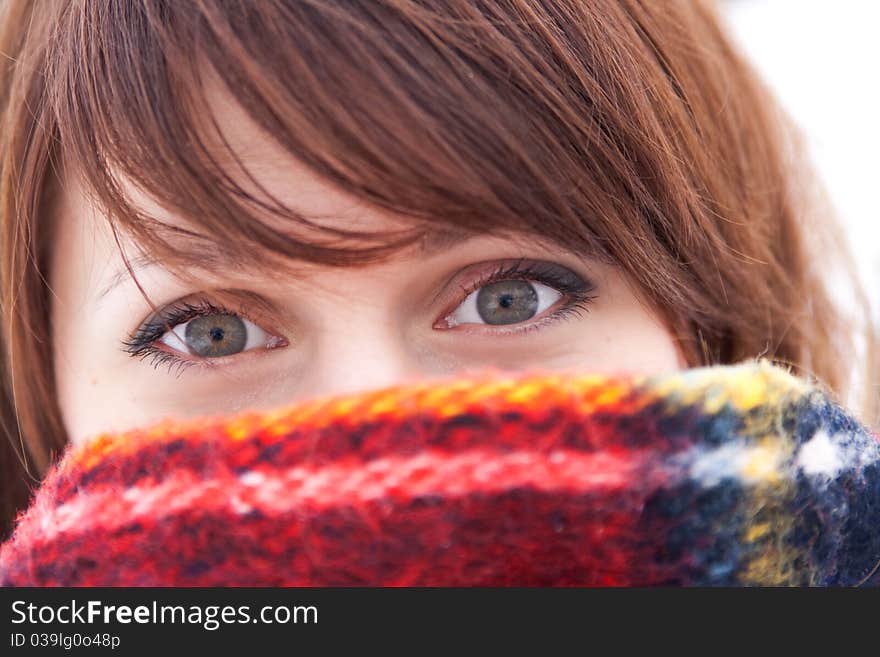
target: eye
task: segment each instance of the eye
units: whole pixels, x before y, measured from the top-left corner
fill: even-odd
[[[252,322],[232,314],[213,314],[197,317],[178,325],[163,335],[161,342],[180,351],[204,358],[215,358],[234,355],[247,350],[266,346],[269,337],[264,330]]]
[[[505,331],[530,330],[564,317],[586,311],[593,300],[595,287],[592,283],[568,268],[551,262],[538,261],[524,265],[521,259],[509,266],[499,265],[468,285],[461,287],[464,298],[455,309],[436,324],[435,328],[451,329],[457,326],[468,324],[503,326],[511,326]],[[534,317],[541,317],[539,321],[523,324]],[[554,312],[546,313],[553,308],[557,308]]]
[[[285,338],[268,332],[255,322],[247,318],[248,313],[242,308],[236,312],[204,300],[197,303],[177,302],[162,310],[146,321],[123,342],[123,349],[133,357],[151,358],[151,365],[167,364],[170,368],[177,365],[180,371],[196,363],[207,365],[214,359],[234,356],[240,353],[257,349],[274,349],[288,344]]]
[[[525,280],[504,280],[488,284],[469,294],[461,304],[447,319],[447,325],[451,327],[466,323],[484,323],[492,325],[503,325],[521,323],[545,311],[556,303],[563,296],[561,292],[541,283]]]

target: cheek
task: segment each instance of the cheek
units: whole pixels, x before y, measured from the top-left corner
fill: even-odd
[[[52,334],[53,357],[57,399],[69,441],[79,443],[89,436],[99,432],[129,428],[140,419],[132,402],[144,388],[144,382],[136,377],[126,376],[111,361],[117,357],[118,346],[101,332],[102,322],[111,321],[110,312],[96,313],[78,304],[58,303],[53,307]]]
[[[631,294],[618,292],[604,306],[589,314],[569,335],[567,342],[571,347],[569,363],[573,368],[584,371],[654,374],[678,370],[688,367],[684,356],[672,332]]]
[[[683,357],[672,335],[662,326],[645,317],[644,321],[623,326],[616,325],[608,327],[601,340],[601,348],[593,349],[590,360],[584,363],[585,367],[607,371],[644,374],[653,374],[677,370],[686,366]]]
[[[101,418],[113,406],[107,403],[105,388],[107,382],[99,372],[88,370],[85,359],[88,344],[79,340],[75,331],[55,331],[53,336],[54,366],[57,399],[69,440],[75,443],[81,442],[94,426],[95,420]],[[54,325],[65,325],[62,319]]]
[[[655,374],[677,370],[688,367],[672,336],[661,326],[647,323],[623,327],[613,324],[602,326],[593,325],[590,330],[584,331],[552,349],[547,349],[526,365],[544,368],[572,370],[576,373],[590,373]]]
[[[615,324],[606,330],[605,345],[600,361],[604,369],[644,374],[653,374],[677,370],[686,366],[683,356],[672,334],[664,326],[651,316],[640,314],[631,318],[628,324]]]

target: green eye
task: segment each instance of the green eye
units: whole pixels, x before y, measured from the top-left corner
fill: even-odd
[[[521,280],[505,280],[489,283],[470,293],[455,311],[447,319],[448,325],[469,324],[508,325],[521,323],[545,311],[552,306],[564,295],[560,292],[540,282]]]
[[[474,303],[478,315],[485,323],[495,325],[518,323],[529,319],[537,313],[539,306],[539,295],[532,283],[522,280],[506,280],[485,285],[478,290]]]
[[[269,337],[265,331],[250,321],[229,313],[215,313],[198,316],[178,325],[164,334],[160,341],[181,352],[204,358],[219,358],[234,355],[255,348],[263,347],[268,348]]]
[[[196,318],[186,323],[185,330],[185,342],[190,351],[196,355],[204,357],[219,357],[233,355],[242,351],[247,343],[248,331],[244,323],[240,318],[230,315],[209,315]]]

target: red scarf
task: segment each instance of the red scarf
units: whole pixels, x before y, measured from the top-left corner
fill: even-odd
[[[880,582],[880,440],[815,387],[766,362],[686,370],[654,377],[559,374],[484,375],[304,402],[270,412],[253,412],[226,418],[172,421],[117,435],[100,435],[67,450],[48,474],[13,535],[0,549],[0,585],[212,586],[379,585],[848,585]]]

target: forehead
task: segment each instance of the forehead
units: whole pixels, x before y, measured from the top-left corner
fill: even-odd
[[[216,78],[211,78],[205,94],[213,118],[198,129],[208,132],[203,136],[211,162],[257,203],[249,206],[250,213],[275,231],[308,242],[314,234],[301,220],[327,228],[370,233],[412,230],[413,221],[369,205],[319,177],[282,147],[256,123]],[[162,225],[207,236],[198,248],[203,260],[190,265],[211,267],[226,260],[229,255],[222,235],[163,205],[112,164],[109,172],[130,204]],[[86,187],[76,172],[64,176],[52,214],[84,222],[86,239],[113,244],[110,223],[100,204],[87,197]],[[450,246],[469,237],[465,231],[439,225],[435,229],[426,231],[421,241],[422,251],[433,251]],[[136,264],[147,264],[155,259],[152,254],[143,252],[128,233],[123,230],[118,247]],[[285,268],[306,273],[315,267],[312,263],[284,261]],[[107,284],[108,289],[128,275],[126,268],[120,268]],[[276,214],[265,208],[275,206],[298,216],[296,220]],[[189,239],[163,231],[174,245],[186,245]],[[348,246],[341,240],[338,246]]]
[[[257,123],[218,77],[207,68],[203,80],[204,113],[199,114],[199,125],[195,126],[204,145],[207,164],[230,180],[229,187],[241,189],[248,197],[250,213],[273,230],[308,243],[314,240],[315,234],[308,224],[338,230],[379,234],[394,231],[411,231],[417,222],[414,218],[395,214],[368,204],[316,174],[286,149]],[[111,165],[109,171],[130,204],[162,225],[205,236],[204,244],[199,243],[198,252],[203,262],[184,262],[185,267],[204,265],[210,267],[227,261],[228,253],[223,234],[199,217],[200,222],[193,222],[183,214],[166,207],[140,188],[117,168]],[[479,234],[437,221],[427,226],[422,221],[419,227],[422,237],[419,243],[421,253],[435,253]],[[560,245],[536,235],[520,235],[502,228],[497,235],[514,240],[525,239],[533,246],[565,249],[565,245]],[[78,214],[85,213],[83,189],[77,178],[65,187],[65,194],[80,197],[67,200],[68,207],[79,208]],[[296,271],[306,274],[315,268],[314,263],[278,260],[272,257],[264,260],[270,268],[282,263],[285,272]],[[150,253],[140,253],[137,243],[129,242],[122,245],[127,257],[135,258],[143,265],[154,259]],[[107,290],[129,273],[120,267],[118,273],[107,282]],[[107,220],[96,207],[95,216],[102,225],[98,230],[107,230]],[[360,246],[362,242],[337,240],[333,246]],[[262,252],[253,251],[257,261],[262,260]],[[282,214],[271,212],[272,207],[279,209]],[[284,215],[293,212],[295,219]]]
[[[205,87],[206,108],[214,119],[207,128],[203,126],[209,156],[224,173],[249,194],[263,202],[270,203],[275,200],[306,218],[327,227],[352,230],[389,230],[411,227],[411,221],[377,210],[314,173],[255,122],[218,78],[209,74]]]
[[[283,210],[291,210],[304,219],[328,228],[372,232],[412,228],[412,221],[375,208],[318,176],[282,146],[258,124],[251,117],[216,76],[208,75],[205,87],[206,108],[212,116],[197,128],[203,133],[210,164],[256,201],[251,210],[259,219],[280,232],[296,234],[299,223],[260,208],[261,204],[268,207],[279,206]],[[153,198],[137,188],[130,180],[111,167],[111,172],[133,204],[165,223],[187,228],[191,225],[186,218],[163,208]]]
[[[131,275],[121,258],[123,252],[135,271],[157,262],[164,267],[169,264],[150,253],[143,251],[130,235],[121,233],[117,244],[111,232],[110,223],[99,207],[87,198],[84,187],[77,177],[64,182],[59,192],[54,215],[64,220],[60,232],[55,234],[53,251],[59,255],[68,247],[83,249],[92,244],[112,268],[112,275],[104,276],[96,297],[100,298]],[[321,181],[296,163],[294,169],[288,171],[286,176],[276,172],[263,178],[266,185],[276,187],[278,198],[307,217],[318,218],[317,224],[376,231],[398,228],[406,222],[362,204]],[[186,218],[165,209],[152,197],[141,190],[128,179],[120,176],[120,182],[129,200],[146,213],[167,225],[189,229],[193,225]],[[414,247],[424,254],[435,254],[472,238],[474,234],[450,227],[439,226],[423,231],[421,239]],[[189,265],[194,270],[212,271],[227,268],[227,252],[207,241],[201,248],[202,259]],[[265,261],[266,273],[286,274],[296,272],[306,277],[320,265],[273,259]],[[298,234],[303,228],[292,228],[293,223],[289,222],[280,230]],[[255,260],[254,267],[260,266],[260,260]],[[222,239],[216,238],[216,244],[222,244]],[[283,264],[283,271],[274,267]],[[523,239],[512,235],[508,239]]]
[[[255,121],[210,67],[205,67],[203,86],[206,113],[196,128],[205,144],[206,154],[213,166],[251,197],[268,206],[278,206],[297,215],[296,221],[252,205],[251,212],[274,230],[308,242],[313,234],[300,218],[325,228],[370,233],[413,230],[417,222],[415,218],[392,213],[369,204],[319,176],[287,150]],[[161,205],[155,197],[144,191],[112,164],[108,170],[130,203],[144,213],[164,225],[199,232],[205,232],[185,216]],[[426,226],[422,221],[419,225],[422,236],[416,247],[421,253],[436,253],[481,234],[437,221]],[[523,240],[546,248],[552,242],[535,235],[520,235],[513,231],[500,229],[497,236],[509,240]],[[84,207],[83,187],[75,177],[65,189],[65,195],[77,197],[68,207]],[[313,268],[312,263],[290,263],[291,267],[306,272]],[[219,245],[223,245],[223,235],[208,236]],[[150,254],[143,254],[139,259],[146,262],[151,259]],[[210,245],[206,243],[205,258],[208,263]],[[222,260],[223,256],[219,251],[215,260]],[[100,220],[102,212],[98,209],[95,215]],[[338,246],[349,246],[340,239]]]

